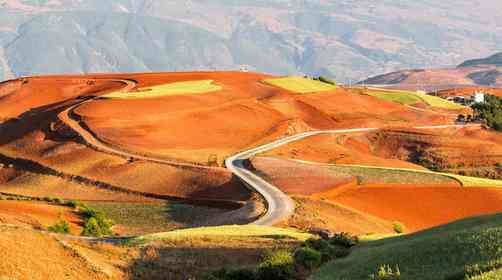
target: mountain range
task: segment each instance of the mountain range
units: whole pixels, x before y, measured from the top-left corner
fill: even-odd
[[[425,88],[440,89],[463,85],[491,87],[502,87],[502,53],[497,53],[488,57],[484,58],[467,60],[456,67],[448,68],[415,69],[411,70],[403,70],[389,73],[372,77],[362,82],[365,84],[389,85],[410,88]]]
[[[237,70],[241,69],[278,74],[294,74],[325,75],[341,81],[361,80],[376,73],[385,73],[403,69],[438,67],[458,64],[467,59],[494,54],[502,43],[502,8],[496,0],[473,1],[461,0],[436,1],[426,0],[377,1],[365,0],[356,1],[298,0],[168,0],[0,0],[0,80],[21,76],[56,73],[174,71],[203,70]]]

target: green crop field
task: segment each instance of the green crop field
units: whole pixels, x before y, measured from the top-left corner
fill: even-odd
[[[425,94],[419,94],[420,98],[421,98],[428,104],[433,107],[454,110],[464,109],[465,107],[461,105],[451,102],[439,97]]]
[[[178,95],[199,94],[217,91],[221,90],[223,87],[213,84],[213,80],[198,80],[196,81],[192,81],[178,82],[155,86],[150,87],[142,88],[135,92],[115,92],[101,96],[104,98],[116,98],[125,99],[146,98],[150,98],[167,96]]]
[[[87,202],[86,204],[100,212],[113,221],[115,225],[120,225],[127,230],[127,234],[143,234],[161,232],[192,226],[194,222],[200,221],[213,215],[217,215],[223,211],[206,207],[175,203],[130,203],[108,202]]]
[[[453,178],[439,174],[424,172],[415,172],[415,170],[386,168],[376,168],[359,166],[343,165],[335,165],[328,168],[333,172],[345,175],[349,175],[358,178],[358,182],[362,184],[438,184],[453,183],[457,180]]]
[[[334,85],[316,80],[300,77],[286,77],[282,78],[278,78],[268,79],[264,80],[264,83],[274,86],[282,88],[286,90],[294,92],[303,94],[317,92],[328,91],[332,91],[336,89],[336,86]]]
[[[369,276],[377,271],[378,267],[382,265],[388,265],[393,268],[398,266],[401,273],[401,278],[377,278],[381,279],[431,280],[442,279],[456,280],[471,279],[502,279],[502,214],[471,218],[413,234],[366,242],[356,247],[348,257],[336,260],[322,266],[310,279],[317,280],[339,280],[343,279],[364,280],[371,279]]]
[[[422,94],[410,91],[402,91],[392,90],[384,91],[386,90],[378,91],[373,91],[365,92],[365,94],[376,97],[386,100],[406,105],[411,105],[419,103],[424,103],[430,106],[439,108],[455,110],[461,109],[465,108],[465,107],[438,97],[425,94]]]
[[[202,227],[178,230],[135,237],[128,242],[133,243],[144,243],[159,240],[170,240],[185,239],[206,237],[207,238],[215,237],[220,238],[239,238],[243,237],[268,238],[278,239],[283,238],[288,238],[303,241],[312,237],[312,235],[291,229],[264,226],[250,225],[232,225],[228,226]]]
[[[409,92],[403,91],[371,91],[369,92],[365,92],[365,94],[386,100],[406,105],[412,105],[418,103],[425,102],[415,94]]]
[[[370,180],[376,176],[388,175],[390,171],[395,171],[410,172],[419,174],[430,175],[442,177],[446,177],[457,180],[459,182],[465,187],[502,187],[502,180],[497,180],[465,176],[448,173],[435,172],[431,171],[423,170],[418,170],[403,168],[377,167],[379,166],[350,165],[337,165],[331,168],[349,168],[354,174],[358,173],[363,178],[367,178],[364,180]],[[427,178],[435,178],[433,177],[424,177]],[[433,180],[437,180],[437,177]],[[404,180],[409,180],[407,179],[401,179]]]

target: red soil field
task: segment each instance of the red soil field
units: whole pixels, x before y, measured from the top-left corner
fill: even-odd
[[[282,191],[292,195],[311,195],[328,191],[335,187],[345,185],[353,182],[355,178],[351,176],[337,174],[327,169],[315,166],[301,165],[294,162],[271,158],[258,157],[251,160],[252,165],[262,177],[276,186],[280,187]]]
[[[437,95],[442,97],[455,96],[471,96],[475,93],[478,92],[482,92],[497,96],[502,97],[502,89],[498,88],[480,87],[466,87],[464,88],[458,88],[448,89],[442,90],[437,92]]]
[[[4,224],[23,225],[35,228],[46,228],[55,224],[58,220],[63,219],[70,223],[70,231],[74,234],[80,234],[81,230],[81,225],[83,222],[80,216],[70,208],[68,207],[53,205],[49,205],[44,203],[20,201],[0,201],[0,223]]]
[[[400,185],[376,185],[372,186],[368,185],[354,190],[350,190],[333,198],[333,201],[389,221],[397,221],[403,223],[409,231],[417,231],[467,217],[502,212],[502,190],[494,188],[431,187],[404,187]]]

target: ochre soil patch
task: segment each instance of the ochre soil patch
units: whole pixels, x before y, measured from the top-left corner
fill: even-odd
[[[382,234],[394,232],[393,227],[391,222],[345,206],[327,200],[308,197],[295,196],[294,199],[297,205],[294,215],[286,223],[288,226],[307,231],[311,229],[327,229],[333,232],[347,232],[356,235],[364,235],[374,233],[378,233]]]
[[[55,236],[46,233],[34,231],[30,229],[8,226],[0,226],[0,257],[2,260],[0,263],[0,276],[10,279],[31,279],[35,280],[56,279],[82,279],[87,280],[110,279],[125,279],[123,269],[117,269],[118,265],[126,265],[125,261],[121,261],[118,253],[125,254],[126,249],[115,249],[85,251],[75,244],[67,241],[58,241]]]
[[[490,130],[486,130],[479,127],[467,127],[427,130],[420,130],[409,128],[387,128],[377,131],[364,133],[346,134],[323,134],[310,137],[287,144],[267,152],[264,155],[323,163],[340,164],[350,164],[415,169],[424,170],[425,168],[417,164],[421,160],[427,160],[435,164],[438,168],[450,172],[478,176],[492,178],[496,179],[502,177],[502,170],[495,168],[496,164],[502,161],[502,134]]]
[[[498,88],[482,87],[462,87],[460,88],[446,89],[437,92],[438,96],[444,97],[453,96],[465,96],[463,97],[475,95],[473,94],[477,92],[482,92],[497,96],[502,97],[502,89]]]
[[[263,154],[269,156],[277,156],[283,158],[296,159],[320,163],[341,164],[352,164],[388,167],[417,169],[422,170],[426,169],[421,166],[401,160],[393,158],[387,158],[379,157],[374,154],[370,143],[363,132],[356,134],[325,134],[317,135],[293,142],[274,149]]]
[[[404,224],[409,231],[416,231],[447,223],[456,220],[472,216],[502,212],[502,190],[494,188],[485,188],[435,187],[391,185],[368,185],[345,192],[334,197],[332,201],[388,221],[398,221]]]
[[[336,187],[350,183],[354,181],[354,177],[333,172],[326,168],[320,168],[314,165],[312,166],[301,164],[295,162],[274,158],[256,157],[251,160],[252,166],[261,177],[276,186],[280,187],[283,192],[294,195],[311,195],[328,191]]]
[[[19,201],[9,200],[0,200],[0,223],[2,224],[23,225],[32,227],[38,229],[43,229],[53,225],[61,219],[63,219],[70,223],[70,230],[72,234],[80,234],[83,221],[81,217],[71,208],[63,206],[54,205],[38,202]]]

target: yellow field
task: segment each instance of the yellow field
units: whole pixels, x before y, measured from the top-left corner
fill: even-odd
[[[429,95],[425,94],[416,94],[428,104],[433,107],[448,109],[455,110],[465,109],[465,107],[461,105],[446,100],[439,97]]]
[[[278,78],[268,79],[264,80],[264,83],[274,86],[282,88],[286,90],[298,93],[303,93],[301,94],[316,92],[328,91],[332,91],[336,89],[336,86],[334,85],[319,81],[301,77],[285,77],[283,78]]]
[[[299,232],[295,230],[274,227],[251,225],[231,225],[229,226],[204,227],[185,229],[153,234],[141,236],[132,239],[130,242],[135,243],[142,243],[159,240],[170,240],[187,239],[204,237],[223,238],[256,237],[254,238],[289,238],[303,241],[312,237],[312,235],[310,234]]]
[[[137,98],[151,98],[158,97],[175,95],[196,94],[218,91],[222,89],[222,87],[213,84],[213,80],[198,80],[196,81],[192,81],[178,82],[155,86],[145,88],[141,88],[136,92],[121,92],[119,91],[104,95],[101,97],[108,98],[132,99]]]
[[[421,102],[423,102],[430,106],[445,109],[456,110],[465,109],[465,107],[461,105],[448,101],[439,97],[419,93],[411,91],[391,90],[372,90],[370,91],[365,93],[365,94],[376,97],[406,105],[412,105]]]

